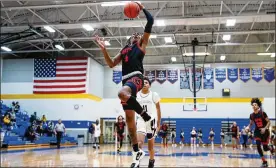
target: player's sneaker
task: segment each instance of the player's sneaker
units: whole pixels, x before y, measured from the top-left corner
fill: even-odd
[[[153,159],[154,160],[149,160],[148,168],[154,168],[154,164],[155,160]]]
[[[145,156],[145,152],[140,149],[138,152],[134,152],[133,150],[132,154],[133,158],[133,163],[131,164],[131,168],[137,167],[139,164],[141,159]]]
[[[262,165],[260,166],[263,167],[268,167],[268,165],[267,161],[263,161]]]

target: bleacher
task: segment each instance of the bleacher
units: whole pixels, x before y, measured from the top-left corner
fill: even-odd
[[[30,126],[30,122],[29,121],[30,117],[27,112],[22,112],[24,111],[20,110],[19,111],[16,115],[16,122],[17,128],[12,129],[3,124],[2,125],[1,132],[5,134],[4,135],[3,141],[1,138],[2,143],[2,147],[4,146],[9,148],[18,147],[32,147],[45,146],[56,143],[56,137],[48,137],[45,135],[41,136],[36,140],[32,143],[29,141],[27,141],[25,137],[24,137],[26,129]],[[71,136],[67,135],[63,137],[61,141],[61,145],[76,145],[77,143],[76,139],[73,137],[69,137]],[[1,115],[5,114],[10,109],[7,105],[3,104],[1,104]],[[1,123],[3,123],[2,120]]]

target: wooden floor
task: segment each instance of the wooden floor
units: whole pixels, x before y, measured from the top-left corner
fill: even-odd
[[[81,147],[62,147],[61,149],[51,148],[19,150],[2,151],[1,156],[1,167],[15,166],[20,167],[24,166],[31,167],[108,167],[129,167],[132,161],[131,150],[129,146],[125,145],[120,154],[115,153],[115,145],[102,145],[99,150],[94,149],[90,146],[86,145]],[[176,147],[163,148],[159,146],[155,147],[156,153],[156,160],[155,167],[229,167],[260,167],[261,161],[257,152],[254,148],[252,149],[240,150],[242,149],[234,150],[230,147],[225,148],[215,147],[214,148],[208,147],[198,147],[196,148],[188,146],[180,147],[179,145]],[[275,167],[275,156],[271,158],[270,153],[266,156],[270,167]],[[148,161],[148,154],[146,146],[145,149],[146,155],[141,162],[141,167],[147,167]]]

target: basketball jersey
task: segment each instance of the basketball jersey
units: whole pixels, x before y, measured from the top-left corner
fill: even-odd
[[[94,127],[95,125],[95,132],[94,133],[99,135],[101,133],[100,124],[96,125],[95,123]]]
[[[120,134],[124,133],[125,125],[126,125],[124,121],[123,122],[119,122],[115,123],[116,129],[117,129],[117,133],[121,133]]]
[[[226,135],[224,134],[226,133],[222,132],[221,131],[220,136],[224,137]]]
[[[134,44],[125,46],[121,51],[122,65],[122,74],[123,76],[133,72],[136,71],[140,71],[143,75],[144,71],[143,64],[144,54],[145,56],[144,50],[143,52],[139,43],[140,41]]]
[[[149,91],[149,93],[145,94],[144,95],[141,91],[137,93],[137,100],[140,104],[145,112],[146,112],[153,118],[157,118],[157,114],[156,103],[157,103],[161,100],[160,99],[159,95],[155,92]],[[140,115],[137,115],[137,119],[142,119]]]
[[[184,137],[184,132],[181,132],[181,136]]]
[[[214,131],[210,131],[209,135],[214,135],[215,134]]]
[[[192,130],[191,133],[191,135],[196,135],[196,131],[194,130]]]
[[[231,129],[233,134],[237,135],[238,134],[237,130],[238,132],[238,127],[236,126],[232,126],[232,128]]]
[[[267,121],[264,119],[267,118],[267,114],[264,112],[260,110],[256,115],[254,112],[250,115],[250,120],[254,121],[255,125],[255,130],[260,130],[258,129],[263,128],[267,125]]]
[[[198,136],[201,137],[203,136],[202,131],[198,131]]]

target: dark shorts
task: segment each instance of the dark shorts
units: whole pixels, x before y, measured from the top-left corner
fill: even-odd
[[[263,133],[262,135],[260,130],[255,130],[254,133],[254,137],[256,141],[260,141],[263,145],[267,145],[269,142],[269,137],[270,135],[269,130],[266,130],[264,134]]]
[[[210,138],[213,138],[215,136],[213,135],[209,135]]]
[[[162,138],[167,138],[167,132],[161,132],[160,134]]]
[[[232,134],[232,138],[238,139],[238,138],[237,134]]]
[[[185,137],[184,136],[180,136],[181,139]]]
[[[124,139],[124,137],[123,133],[117,133],[117,140],[119,141]]]
[[[222,139],[226,138],[224,137],[226,136],[221,136]]]
[[[196,138],[196,135],[191,135],[191,138]]]
[[[135,75],[122,81],[122,85],[125,86],[126,86],[130,87],[132,92],[132,96],[136,97],[136,94],[143,88],[144,84],[144,78],[142,74],[137,74],[139,75]],[[129,105],[124,102],[120,103],[122,104],[124,110],[133,110],[133,108],[129,106]]]

